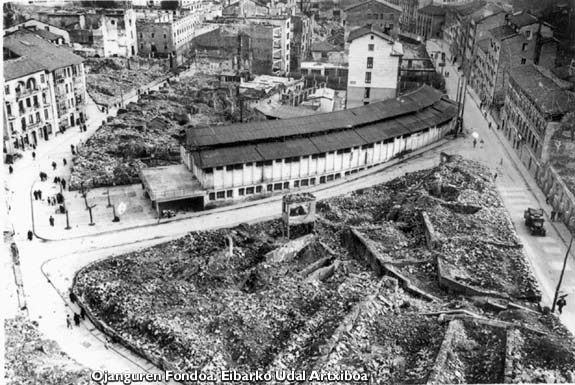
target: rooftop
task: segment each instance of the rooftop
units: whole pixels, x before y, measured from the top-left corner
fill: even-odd
[[[160,202],[202,196],[204,192],[198,180],[188,170],[184,164],[148,168],[142,168],[140,172],[140,176],[150,196],[150,200]]]
[[[340,51],[340,49],[329,43],[325,41],[319,41],[321,42],[316,42],[312,43],[311,47],[311,51],[328,52]]]
[[[396,11],[401,13],[402,11],[401,7],[384,0],[367,0],[367,1],[360,3],[351,5],[344,9],[344,12],[347,12],[355,8],[374,2],[382,4]]]
[[[537,17],[536,17],[532,15],[527,12],[524,11],[518,14],[510,15],[508,19],[511,23],[520,28],[529,25],[537,23],[538,21]]]
[[[441,16],[446,14],[446,10],[444,6],[440,5],[429,4],[429,5],[423,7],[417,11],[419,14],[423,14],[431,16]]]
[[[287,119],[296,117],[300,117],[314,115],[318,113],[313,110],[308,108],[290,106],[292,105],[285,105],[274,103],[259,103],[253,108],[268,117],[278,119]]]
[[[10,80],[18,78],[40,70],[52,71],[56,69],[71,65],[82,63],[84,59],[72,53],[66,49],[55,45],[39,37],[33,32],[26,30],[18,30],[4,37],[4,48],[21,57],[17,59],[4,60],[4,80]]]
[[[504,40],[510,37],[517,35],[517,34],[514,29],[507,25],[502,25],[504,26],[497,27],[489,30],[490,34],[492,35],[494,39],[499,40]]]
[[[529,97],[544,113],[552,115],[560,115],[575,110],[575,94],[562,89],[559,83],[552,78],[545,75],[543,71],[537,66],[531,64],[515,67],[510,70],[510,77]]]
[[[453,12],[461,17],[465,17],[470,15],[484,7],[486,3],[482,1],[475,1],[459,5],[452,5],[447,8],[449,11]]]
[[[363,36],[369,34],[373,34],[378,36],[390,42],[394,42],[394,39],[377,26],[370,24],[358,28],[351,31],[348,37],[348,43]]]
[[[505,12],[501,7],[495,4],[491,3],[489,3],[480,9],[471,14],[471,19],[477,23],[489,17]]]

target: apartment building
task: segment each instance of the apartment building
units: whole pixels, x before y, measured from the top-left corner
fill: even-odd
[[[506,78],[505,97],[505,102],[502,112],[502,128],[505,135],[519,155],[523,163],[533,174],[537,175],[540,163],[546,163],[549,159],[549,142],[554,131],[560,126],[562,117],[570,111],[575,111],[575,93],[567,91],[572,85],[555,77],[547,70],[539,66],[530,64],[522,66],[511,68]]]
[[[443,36],[445,41],[449,44],[452,57],[455,58],[456,62],[463,63],[467,46],[467,36],[469,16],[484,7],[486,3],[481,0],[462,4],[454,5],[446,7],[446,11],[445,22],[443,30]]]
[[[350,45],[349,52],[349,71],[347,93],[347,109],[397,97],[397,93],[400,61],[403,54],[402,45],[373,24],[352,31],[349,36],[348,41]]]
[[[363,26],[369,24],[376,26],[386,34],[397,37],[400,29],[400,17],[402,13],[401,7],[385,0],[369,0],[348,7],[344,9],[343,22],[345,29],[345,39],[347,40],[352,30]]]
[[[56,46],[27,30],[18,30],[4,37],[4,103],[3,110],[5,129],[5,137],[4,148],[7,154],[11,154],[14,150],[24,150],[40,144],[67,128],[81,124],[86,118],[86,95],[85,75],[82,58],[61,47]]]
[[[74,52],[81,53],[86,56],[106,57],[113,56],[129,57],[137,55],[136,17],[133,9],[80,9],[76,10],[56,10],[48,12],[38,12],[38,20],[68,31]]]
[[[415,34],[422,36],[425,40],[435,38],[441,37],[443,27],[445,23],[446,15],[446,10],[444,6],[431,4],[420,8],[422,9],[417,10]]]
[[[163,11],[147,13],[137,22],[138,44],[139,55],[146,57],[156,57],[171,58],[171,67],[175,67],[184,63],[186,54],[192,50],[192,40],[196,37],[213,30],[217,29],[217,25],[206,23],[206,21],[212,20],[212,15],[204,8],[197,8],[194,4],[193,9],[181,11]]]
[[[433,3],[433,0],[399,0],[399,5],[402,11],[400,18],[400,24],[402,32],[416,33],[417,17],[418,10]]]
[[[302,13],[297,13],[291,17],[292,25],[292,37],[290,40],[290,72],[299,72],[302,62],[306,60],[310,57],[313,37],[313,19]]]

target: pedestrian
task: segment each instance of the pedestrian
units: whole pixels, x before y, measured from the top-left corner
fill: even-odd
[[[473,147],[476,148],[477,143],[477,139],[475,138],[474,137],[473,143]]]
[[[65,179],[62,178],[61,180],[61,184],[64,191],[66,188],[66,183]]]
[[[546,204],[549,204],[549,198],[547,195],[546,200]]]
[[[36,154],[34,150],[32,153],[33,160],[35,160],[36,156]]]
[[[83,131],[86,132],[87,132],[87,126],[88,125],[84,124],[83,124],[82,128],[83,126]]]
[[[80,313],[81,319],[84,320],[85,320],[86,316],[86,313],[84,308],[82,306]]]
[[[32,231],[30,229],[27,234],[27,237],[29,241],[32,241],[33,239],[33,235],[34,235]]]
[[[67,328],[71,329],[72,328],[71,319],[70,321],[70,316],[71,315],[67,314],[66,321]]]
[[[492,127],[492,122],[489,122],[488,125],[489,129],[493,128]]]
[[[55,161],[54,160],[51,165],[52,165],[54,171],[55,169],[56,171],[57,165]]]
[[[556,220],[559,222],[563,221],[562,220],[563,213],[560,211],[556,213]]]
[[[54,177],[53,182],[55,184],[59,183],[58,182],[58,177]]]
[[[564,306],[566,306],[567,303],[566,302],[565,296],[562,296],[557,302],[556,304],[558,308],[559,313],[562,314],[562,310]]]
[[[494,174],[494,181],[496,181],[498,175],[497,172]]]
[[[34,199],[37,200],[38,200],[38,194],[37,190],[35,190],[33,191]]]
[[[80,315],[76,313],[75,312],[73,317],[75,325],[78,326],[80,325]]]
[[[49,222],[51,227],[54,227],[54,220],[53,216],[50,216],[49,218]]]
[[[56,196],[57,202],[58,204],[62,204],[64,201],[64,197],[61,193],[57,193]]]
[[[13,168],[10,164],[9,166],[9,174],[12,174],[13,172]]]
[[[63,165],[66,166],[67,165],[67,161],[66,158],[63,158]]]
[[[42,190],[38,190],[39,201],[40,200],[42,200]]]
[[[553,210],[552,210],[550,215],[550,219],[552,222],[555,221],[556,212]]]
[[[73,144],[70,145],[71,151],[71,152],[74,156],[75,154],[75,149]]]
[[[485,146],[484,145],[484,141],[485,140],[481,139],[480,142],[481,147]]]
[[[503,158],[501,158],[500,161],[499,165],[500,164],[501,167],[503,164]]]

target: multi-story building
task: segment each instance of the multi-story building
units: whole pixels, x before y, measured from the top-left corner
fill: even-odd
[[[152,17],[145,17],[137,21],[137,29],[139,45],[138,49],[139,55],[145,57],[149,56],[156,57],[171,58],[172,67],[180,65],[184,62],[185,56],[192,48],[192,40],[196,37],[215,29],[219,26],[205,22],[211,19],[211,15],[203,9],[196,9],[195,5],[193,10],[178,11],[170,12],[154,12]]]
[[[353,29],[369,24],[376,26],[386,34],[396,37],[400,29],[400,24],[399,20],[403,10],[397,5],[391,3],[384,0],[369,0],[348,7],[344,9],[343,23],[345,27],[345,38],[346,40]]]
[[[560,126],[562,117],[569,112],[575,111],[575,94],[566,90],[573,85],[554,77],[549,71],[541,67],[529,64],[522,66],[511,68],[506,78],[505,97],[505,102],[502,112],[502,128],[505,135],[519,155],[522,161],[533,174],[537,175],[540,164],[545,163],[549,160],[549,142],[555,130]]]
[[[555,61],[557,56],[558,42],[554,37],[554,27],[532,15],[524,11],[522,12],[513,14],[508,16],[507,20],[507,24],[511,27],[518,33],[524,36],[528,41],[535,40],[535,44],[534,63],[550,69],[555,66]]]
[[[430,4],[417,10],[416,23],[416,28],[415,33],[420,36],[422,36],[425,40],[435,38],[441,37],[444,23],[445,25],[446,14],[446,10],[444,6],[438,5]]]
[[[470,15],[484,7],[486,3],[482,0],[479,0],[463,4],[453,5],[445,8],[446,10],[445,22],[443,32],[444,40],[449,44],[452,57],[454,58],[456,62],[462,62],[465,55],[467,44],[468,18]]]
[[[416,33],[417,17],[417,13],[419,9],[424,7],[433,3],[433,0],[396,0],[402,11],[400,19],[401,32]]]
[[[87,56],[107,57],[114,56],[130,57],[137,55],[136,17],[133,9],[81,9],[76,11],[72,10],[59,10],[48,12],[38,12],[39,20],[66,30],[69,34],[74,51]]]
[[[77,125],[86,120],[86,95],[85,75],[82,58],[61,47],[56,46],[26,30],[19,30],[4,37],[4,121],[10,142],[3,145],[7,152],[17,149],[25,149],[29,146],[39,145],[41,141],[49,140],[58,131],[62,131],[68,127]]]
[[[347,92],[347,109],[368,104],[377,101],[387,100],[397,96],[399,65],[403,52],[402,45],[373,24],[351,31],[348,40],[350,44],[349,53],[349,72]]]
[[[538,33],[532,34],[527,30],[522,33],[518,33],[518,29],[507,24],[502,26],[489,30],[489,43],[482,42],[481,52],[486,48],[485,61],[473,60],[470,77],[471,85],[479,94],[483,101],[489,106],[493,105],[498,108],[503,102],[503,89],[505,82],[504,78],[507,70],[516,66],[534,63],[549,64],[555,62],[557,43],[553,38],[538,38]],[[477,56],[485,56],[478,52]]]
[[[299,72],[301,62],[306,60],[310,57],[313,35],[313,19],[302,13],[297,13],[291,17],[292,23],[292,37],[290,40],[290,72]]]
[[[239,0],[239,1],[231,3],[222,8],[222,16],[243,17],[258,16],[262,16],[269,15],[270,11],[267,5],[261,4],[260,2],[253,0]]]
[[[22,28],[25,28],[30,30],[34,30],[38,32],[43,31],[53,34],[60,37],[62,41],[58,41],[58,37],[53,37],[48,40],[56,40],[56,45],[65,44],[70,44],[70,37],[68,31],[62,28],[34,19],[29,19],[21,23],[15,25],[9,28],[4,29],[4,34],[10,33]]]

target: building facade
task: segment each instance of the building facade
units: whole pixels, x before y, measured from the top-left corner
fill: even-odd
[[[527,168],[535,175],[539,173],[541,165],[549,161],[549,152],[553,150],[549,145],[552,135],[561,124],[561,120],[566,113],[575,111],[575,94],[566,90],[573,85],[556,78],[543,68],[531,64],[512,68],[506,78],[505,101],[502,113],[502,128],[505,135],[516,151]]]
[[[86,92],[85,75],[82,58],[71,53],[67,50],[54,45],[26,30],[19,30],[4,37],[4,105],[3,111],[6,135],[4,146],[8,154],[15,150],[24,150],[38,145],[69,127],[77,126],[86,120]]]
[[[386,162],[399,154],[422,147],[443,137],[452,127],[452,122],[457,110],[456,105],[447,99],[439,92],[429,87],[423,87],[402,97],[355,109],[289,119],[190,129],[187,133],[187,143],[181,150],[183,162],[200,183],[204,193],[204,205],[291,191],[338,180]]]
[[[399,0],[399,5],[402,11],[400,18],[400,26],[402,32],[416,33],[417,19],[418,10],[433,3],[433,0]]]
[[[352,108],[378,101],[395,98],[397,94],[400,61],[403,54],[401,44],[374,26],[367,26],[352,31],[348,39],[350,44],[349,55],[349,72],[347,92],[347,108]]]
[[[344,9],[343,22],[345,29],[345,39],[347,40],[351,31],[359,27],[369,24],[377,27],[387,34],[396,37],[400,29],[400,17],[402,13],[402,9],[398,6],[389,2],[382,0],[371,0],[350,6]]]
[[[442,38],[442,30],[445,23],[445,18],[446,12],[445,7],[431,4],[422,8],[417,11],[415,33],[420,36],[422,36],[425,40],[435,38]]]
[[[313,19],[302,13],[297,13],[291,17],[292,23],[292,37],[290,40],[290,72],[299,72],[302,62],[308,59],[311,53],[313,34]]]

